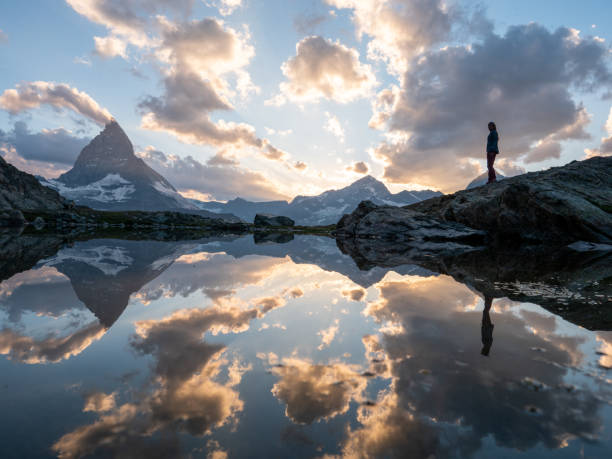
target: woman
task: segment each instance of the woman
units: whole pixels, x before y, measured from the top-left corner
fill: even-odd
[[[496,182],[496,174],[493,166],[496,156],[499,152],[498,144],[499,136],[497,132],[495,122],[488,122],[488,128],[490,132],[487,139],[487,145],[486,149],[487,155],[488,181],[487,183],[491,183]]]

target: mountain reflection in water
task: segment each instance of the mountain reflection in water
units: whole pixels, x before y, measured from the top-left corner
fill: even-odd
[[[24,260],[22,265],[0,262],[0,404],[0,457],[8,457],[466,457],[606,457],[612,445],[612,331],[590,331],[553,314],[556,291],[562,305],[579,278],[599,279],[589,287],[591,296],[609,304],[605,256],[558,274],[555,279],[569,279],[567,289],[546,287],[547,273],[534,274],[542,290],[518,288],[532,303],[519,302],[507,285],[522,286],[526,279],[512,279],[497,269],[494,280],[485,268],[480,277],[470,275],[474,254],[467,265],[447,263],[437,268],[433,262],[361,268],[329,238],[298,236],[293,238],[258,235],[183,242],[92,240],[61,248],[60,241],[19,238],[1,242]]]

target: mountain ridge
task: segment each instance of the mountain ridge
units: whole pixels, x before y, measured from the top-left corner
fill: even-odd
[[[310,196],[298,195],[289,201],[249,201],[242,198],[236,198],[225,203],[215,201],[205,202],[192,201],[201,208],[213,212],[228,212],[234,214],[247,221],[252,221],[256,213],[264,213],[288,216],[301,225],[327,225],[336,223],[343,214],[352,212],[362,200],[369,200],[379,205],[388,205],[401,206],[416,203],[426,199],[442,195],[442,193],[430,190],[414,191],[405,190],[395,194],[391,193],[383,183],[370,175],[367,175],[343,188],[328,190],[318,195]]]

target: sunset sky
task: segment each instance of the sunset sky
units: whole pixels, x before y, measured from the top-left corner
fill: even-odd
[[[608,0],[501,0],[489,1],[461,0],[4,0],[0,6],[0,153],[8,161],[28,172],[54,177],[70,168],[79,152],[112,116],[119,122],[133,142],[137,154],[187,196],[224,201],[239,196],[254,200],[287,199],[299,194],[317,194],[327,189],[343,187],[367,173],[384,181],[393,192],[408,188],[430,188],[448,192],[462,188],[483,171],[488,120],[497,121],[501,141],[497,169],[509,175],[551,167],[597,154],[612,154],[612,3]]]

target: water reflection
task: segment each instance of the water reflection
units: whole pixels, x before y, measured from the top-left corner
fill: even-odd
[[[493,298],[489,296],[485,296],[483,313],[482,317],[481,332],[481,338],[483,346],[481,352],[482,355],[487,356],[489,355],[491,347],[493,343],[493,331],[494,325],[491,321],[490,314],[490,310],[492,306]]]
[[[540,456],[544,450],[559,456],[605,457],[612,431],[612,332],[589,332],[538,306],[501,297],[494,281],[466,276],[472,282],[460,283],[459,265],[444,267],[455,275],[443,275],[431,264],[360,270],[350,257],[340,252],[331,238],[245,237],[179,242],[100,240],[79,242],[31,262],[24,272],[5,271],[0,288],[0,372],[5,389],[0,394],[6,414],[0,417],[0,456],[118,457],[255,457],[403,457]],[[598,264],[590,273],[602,280],[604,274]],[[22,440],[31,429],[37,433],[29,443]],[[29,241],[27,245],[40,249],[40,242]],[[27,422],[22,413],[36,413]],[[53,427],[39,420],[53,418]]]

